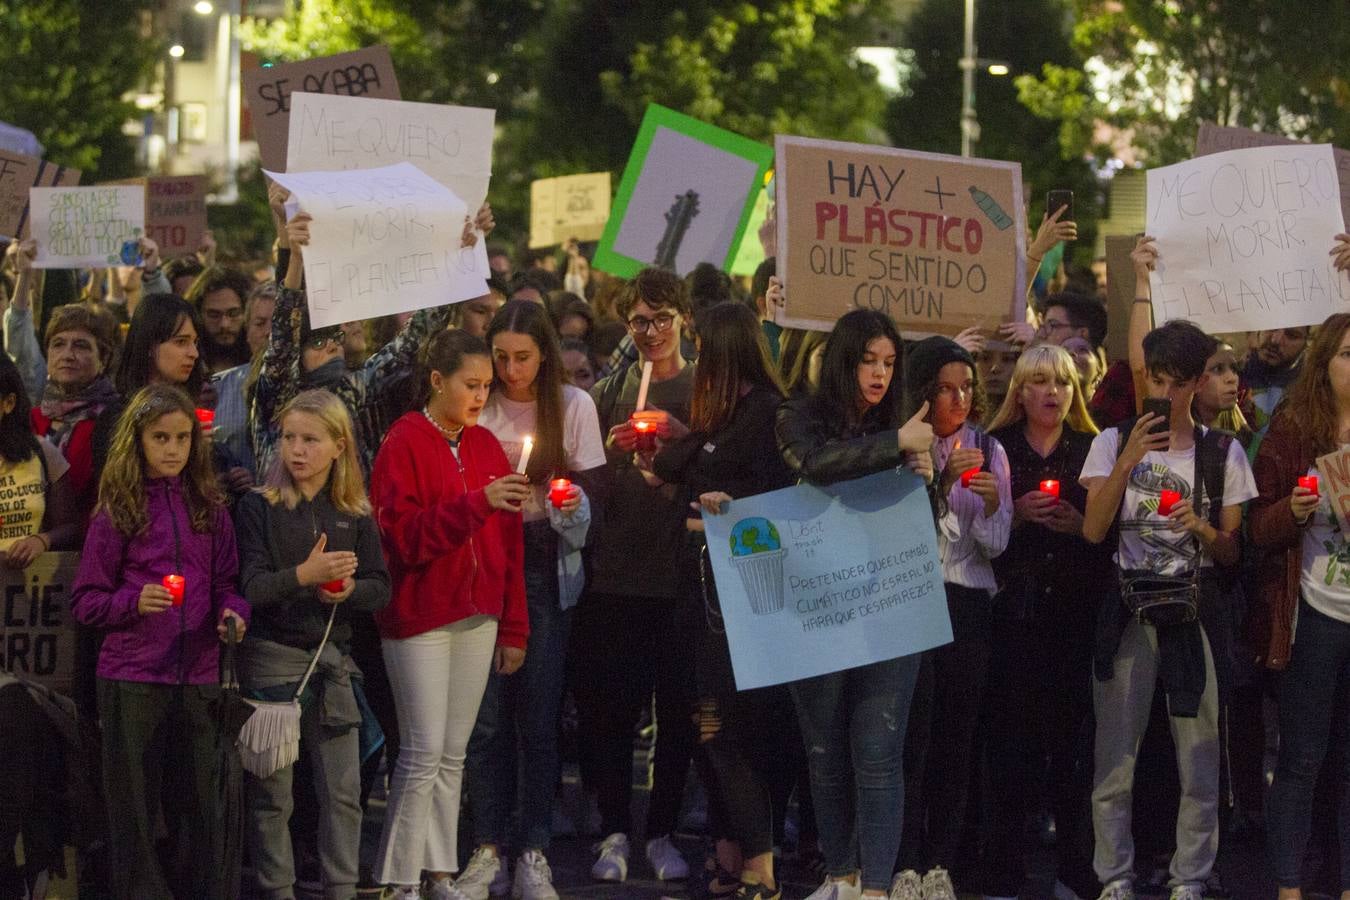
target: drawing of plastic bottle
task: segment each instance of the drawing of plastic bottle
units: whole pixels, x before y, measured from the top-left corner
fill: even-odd
[[[1005,230],[1013,224],[1013,220],[1001,207],[993,197],[972,185],[968,190],[976,204],[992,223],[1000,230]]]

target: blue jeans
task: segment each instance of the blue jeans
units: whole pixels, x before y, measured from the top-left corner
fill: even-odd
[[[1326,616],[1300,601],[1296,637],[1288,667],[1283,674],[1279,690],[1280,745],[1276,773],[1267,801],[1268,854],[1277,885],[1286,889],[1302,886],[1301,869],[1311,830],[1314,788],[1321,768],[1327,759],[1331,733],[1343,734],[1350,726],[1350,704],[1345,701],[1343,689],[1350,679],[1350,625]],[[1345,767],[1340,774],[1339,835],[1342,890],[1350,890],[1350,764],[1342,762]]]
[[[913,655],[795,682],[790,687],[797,709],[809,764],[810,784],[822,851],[829,876],[842,877],[861,870],[862,889],[888,890],[900,843],[904,803],[903,754],[909,709],[918,674],[921,655]]]
[[[517,851],[547,849],[550,843],[552,804],[559,776],[558,730],[564,684],[565,663],[573,611],[559,609],[556,540],[547,521],[527,523],[524,574],[530,630],[524,665],[511,676],[490,675],[467,751],[466,791],[472,813],[475,844],[504,844],[509,836],[510,820],[517,795],[520,799]]]

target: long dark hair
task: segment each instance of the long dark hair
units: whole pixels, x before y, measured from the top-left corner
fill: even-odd
[[[727,302],[708,307],[701,315],[699,326],[700,352],[695,372],[689,428],[700,433],[716,433],[733,418],[744,385],[770,390],[784,397],[785,392],[771,361],[767,343],[755,312],[742,304]]]
[[[564,426],[563,367],[557,333],[545,308],[536,302],[525,300],[513,300],[505,304],[495,315],[486,331],[486,344],[493,349],[495,337],[504,332],[526,335],[533,340],[540,354],[540,365],[535,380],[536,407],[534,447],[526,473],[532,482],[541,483],[551,477],[552,473],[565,471],[567,466],[563,435]],[[502,386],[496,375],[494,362],[493,391],[500,390]]]
[[[482,356],[490,358],[488,347],[482,339],[461,330],[441,330],[432,335],[422,347],[418,359],[416,400],[414,408],[425,406],[431,397],[430,374],[434,371],[446,376],[452,375],[462,367],[465,358],[471,356]]]
[[[118,392],[124,397],[130,397],[142,388],[150,384],[155,370],[154,356],[159,345],[171,339],[177,332],[185,320],[191,321],[200,340],[204,330],[195,308],[177,295],[160,293],[150,295],[142,299],[131,320],[115,382]],[[186,383],[180,386],[192,399],[199,397],[206,375],[201,356]]]
[[[817,408],[823,417],[835,423],[841,431],[860,424],[864,421],[875,422],[880,429],[897,428],[902,424],[903,389],[903,345],[894,323],[883,313],[866,309],[855,309],[842,316],[828,338],[822,360],[820,382],[815,394]],[[862,390],[857,375],[869,342],[882,337],[889,339],[896,350],[896,362],[893,376],[881,401],[862,416],[858,412],[862,399]]]
[[[12,411],[0,417],[0,456],[10,463],[23,463],[41,451],[32,427],[30,417],[31,405],[19,370],[8,354],[0,353],[0,401],[7,395],[14,395],[15,403]]]

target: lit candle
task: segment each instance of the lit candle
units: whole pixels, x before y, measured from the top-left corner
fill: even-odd
[[[338,579],[333,581],[328,582],[321,585],[322,589],[330,593],[335,594],[340,593],[343,589],[345,585],[345,581],[342,579]]]
[[[213,425],[215,414],[214,410],[202,408],[196,408],[195,415],[200,424],[205,428],[209,428]]]
[[[969,488],[972,479],[981,472],[980,467],[975,467],[965,471],[961,475],[961,483],[963,487]]]
[[[569,496],[571,491],[572,484],[569,479],[563,478],[558,478],[550,481],[549,499],[553,506],[560,509]]]
[[[1313,496],[1319,496],[1319,487],[1318,476],[1314,475],[1308,475],[1298,477],[1298,486],[1307,489]]]
[[[636,411],[641,411],[645,409],[652,372],[652,361],[644,361],[640,385],[636,403]]]
[[[516,472],[523,474],[526,472],[527,468],[534,444],[532,435],[524,438],[521,454]]]
[[[1053,496],[1057,500],[1059,499],[1060,485],[1059,481],[1051,479],[1047,479],[1040,483],[1040,492]]]
[[[170,593],[172,597],[172,605],[176,607],[182,606],[184,598],[185,588],[185,577],[181,575],[171,574],[163,577],[162,584]]]
[[[1181,501],[1181,494],[1176,491],[1164,489],[1160,493],[1158,512],[1160,516],[1169,516],[1174,506]]]

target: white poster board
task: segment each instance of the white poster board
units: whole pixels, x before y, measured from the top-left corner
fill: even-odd
[[[292,94],[287,157],[287,172],[324,171],[377,168],[407,161],[462,198],[473,214],[486,199],[491,172],[495,111],[490,109],[299,92]]]
[[[31,236],[36,239],[37,251],[34,268],[91,268],[122,265],[121,250],[126,242],[137,240],[144,233],[145,215],[145,189],[143,184],[88,187],[35,187],[30,189]]]
[[[1160,258],[1151,282],[1155,319],[1159,324],[1175,318],[1189,319],[1208,333],[1251,331],[1321,324],[1332,313],[1350,311],[1350,277],[1333,269],[1329,252],[1335,235],[1344,230],[1336,166],[1331,145],[1290,145],[1234,150],[1205,156],[1147,172],[1146,231],[1157,239]]]
[[[311,325],[318,328],[462,301],[484,295],[489,268],[485,241],[480,234],[472,247],[460,246],[468,207],[459,197],[408,162],[377,169],[327,172],[265,173],[292,193],[292,206],[313,216],[309,244],[302,252]]]

